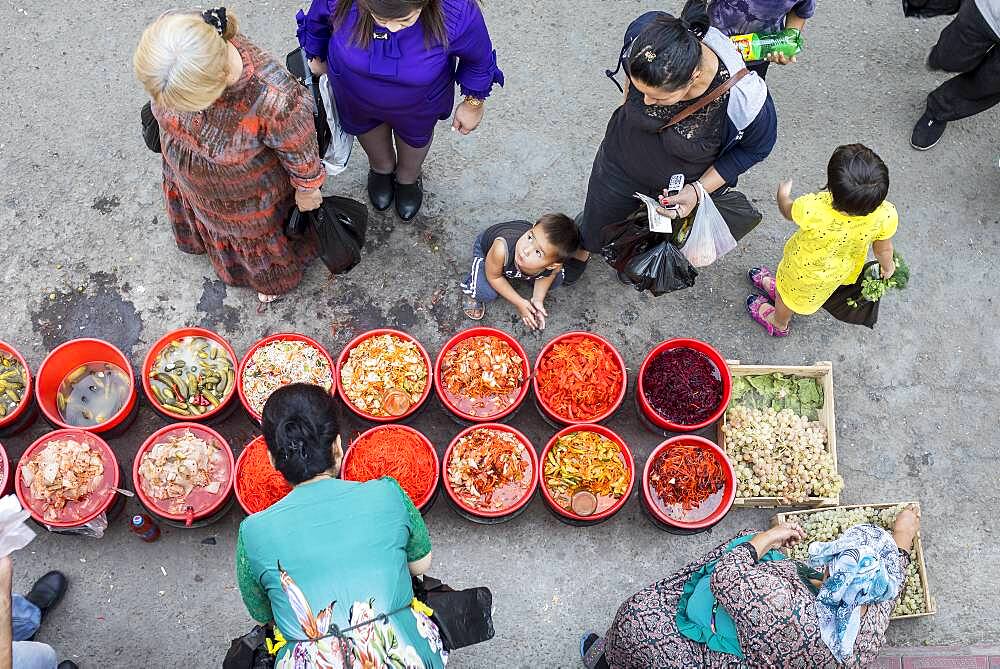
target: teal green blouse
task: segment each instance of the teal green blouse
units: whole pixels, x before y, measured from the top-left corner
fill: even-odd
[[[236,550],[237,579],[243,600],[252,617],[261,623],[273,621],[289,643],[279,652],[277,669],[294,666],[340,666],[344,652],[352,654],[361,666],[386,666],[442,668],[446,657],[437,628],[426,616],[407,607],[414,597],[407,563],[423,558],[432,550],[425,523],[407,495],[392,478],[363,483],[326,479],[297,486],[282,500],[266,510],[249,516],[241,523]],[[350,644],[330,635],[334,625],[343,629],[401,608],[405,610],[347,633]]]

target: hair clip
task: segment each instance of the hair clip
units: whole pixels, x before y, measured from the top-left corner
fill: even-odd
[[[205,22],[213,27],[217,31],[220,36],[224,36],[228,24],[225,7],[219,7],[217,8],[209,9],[202,12],[202,17]]]
[[[651,50],[647,50],[642,53],[648,62],[651,63],[655,61],[657,57],[657,54]]]

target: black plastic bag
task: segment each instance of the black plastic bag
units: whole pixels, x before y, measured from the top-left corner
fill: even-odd
[[[669,239],[664,239],[644,252],[632,258],[622,272],[638,291],[647,291],[656,296],[693,286],[698,272],[676,246]]]
[[[315,229],[319,242],[321,258],[332,274],[346,273],[352,269],[360,262],[366,237],[368,213],[365,205],[352,199],[336,196],[326,196],[318,209],[306,212],[300,212],[297,207],[292,210],[285,226],[285,232],[288,237],[296,239],[302,236],[310,225]]]
[[[929,18],[942,15],[951,15],[955,14],[959,11],[961,4],[961,0],[902,0],[903,12],[906,17],[925,18]]]
[[[856,281],[852,284],[839,286],[823,305],[823,308],[835,318],[846,323],[865,326],[873,330],[878,318],[880,301],[872,302],[864,299],[861,292],[862,282],[867,272],[871,266],[878,264],[878,261],[869,261],[864,266]]]
[[[275,658],[269,654],[266,645],[266,639],[268,635],[268,628],[257,624],[251,631],[239,638],[232,640],[230,648],[225,657],[222,665],[223,669],[272,669],[275,664]]]
[[[317,134],[317,138],[320,156],[325,156],[332,139],[332,135],[327,120],[325,108],[319,88],[319,77],[313,75],[308,65],[308,59],[304,50],[300,47],[285,55],[286,68],[301,84],[307,87],[315,103],[313,108],[314,122]]]
[[[495,632],[492,619],[492,593],[487,587],[479,587],[456,591],[439,580],[426,576],[421,579],[413,578],[414,593],[416,598],[430,607],[434,612],[431,618],[439,630],[444,649],[450,651],[493,639]]]
[[[601,253],[606,262],[617,271],[623,271],[632,258],[643,253],[666,237],[664,234],[651,232],[648,226],[648,221],[645,206],[622,221],[605,227],[602,231],[602,246]]]
[[[161,153],[160,130],[157,120],[151,110],[151,103],[147,102],[142,107],[140,111],[140,115],[143,139],[148,149],[155,153]]]

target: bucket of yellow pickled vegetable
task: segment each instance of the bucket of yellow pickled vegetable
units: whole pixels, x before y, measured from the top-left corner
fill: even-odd
[[[623,439],[610,429],[598,424],[571,425],[557,432],[547,444],[540,457],[541,469],[540,487],[548,508],[564,523],[581,526],[600,523],[615,515],[627,502],[635,484],[635,469],[633,456]]]
[[[99,339],[82,338],[69,341],[53,349],[39,367],[36,380],[36,399],[41,412],[49,423],[58,428],[81,429],[110,436],[121,434],[132,424],[138,412],[138,395],[135,376],[130,360],[114,345]]]
[[[283,386],[294,383],[305,383],[319,386],[328,391],[332,391],[334,366],[333,359],[319,343],[307,336],[296,333],[279,333],[267,337],[254,344],[243,358],[237,371],[237,390],[241,403],[254,422],[259,424],[264,406],[271,393]]]
[[[153,344],[144,360],[142,368],[142,384],[146,395],[155,411],[168,420],[216,423],[228,418],[236,404],[236,374],[238,358],[230,344],[218,334],[210,330],[192,327],[178,329],[170,332]]]
[[[338,394],[351,411],[366,421],[381,423],[400,421],[413,417],[425,403],[431,391],[431,361],[426,349],[412,336],[401,331],[390,329],[376,329],[360,335],[345,346],[338,359],[336,379]]]
[[[18,351],[0,339],[0,437],[12,436],[26,429],[36,421],[38,414],[37,404],[33,394],[33,379],[28,364]]]
[[[453,420],[463,425],[487,422],[502,422],[510,419],[520,407],[528,393],[530,372],[526,353],[520,343],[508,333],[493,328],[473,327],[455,335],[442,348],[435,363],[435,388],[441,402]]]
[[[141,504],[156,517],[174,527],[201,527],[216,521],[227,512],[232,503],[235,464],[232,450],[224,438],[214,430],[199,423],[175,423],[158,430],[140,446],[133,463],[133,479],[135,492]]]

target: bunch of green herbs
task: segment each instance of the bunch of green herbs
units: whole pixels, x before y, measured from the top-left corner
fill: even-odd
[[[909,267],[898,253],[894,253],[893,260],[896,268],[892,276],[887,279],[881,278],[879,265],[873,265],[871,274],[865,276],[862,281],[861,288],[861,298],[868,302],[878,302],[889,289],[905,289],[909,281],[910,275]],[[850,299],[847,304],[853,308],[859,308],[860,304],[858,300]]]

